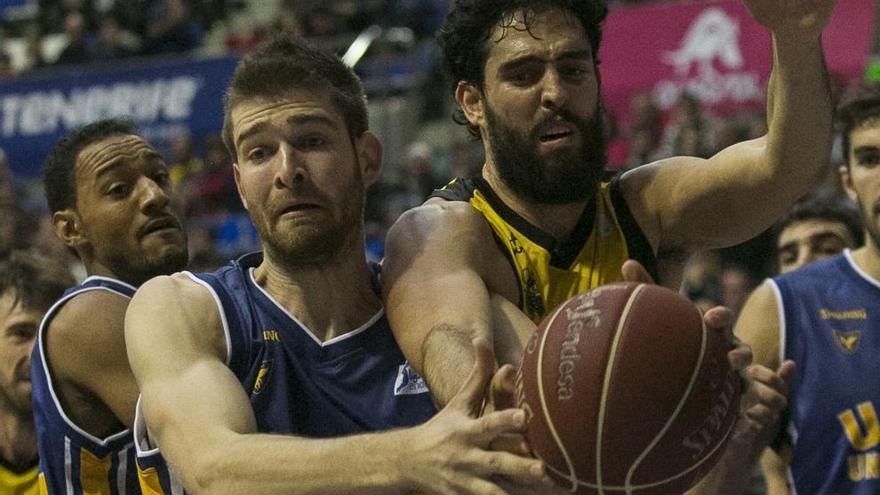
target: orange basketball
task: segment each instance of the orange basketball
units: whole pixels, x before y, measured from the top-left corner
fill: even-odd
[[[562,485],[582,494],[674,494],[686,491],[709,471],[719,457],[737,419],[741,379],[730,367],[726,355],[731,346],[720,332],[706,330],[699,310],[685,298],[666,288],[646,284],[620,283],[607,285],[573,297],[545,318],[527,344],[517,376],[517,400],[529,417],[527,437],[535,454],[546,462],[549,472]]]

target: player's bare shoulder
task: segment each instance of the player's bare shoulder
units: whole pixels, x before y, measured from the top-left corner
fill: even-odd
[[[142,344],[146,349],[155,346],[154,341],[192,345],[197,348],[207,349],[224,358],[227,352],[222,319],[214,294],[207,285],[199,282],[189,272],[180,272],[172,275],[155,277],[142,285],[133,298],[126,314],[125,330],[130,354]]]
[[[386,262],[397,262],[396,256],[417,256],[420,252],[442,250],[452,256],[475,256],[480,257],[494,248],[492,240],[493,233],[485,218],[475,208],[465,201],[450,201],[437,198],[432,198],[420,206],[403,213],[389,231],[386,244]]]

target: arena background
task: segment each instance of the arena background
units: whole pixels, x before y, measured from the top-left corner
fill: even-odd
[[[0,170],[0,253],[15,247],[40,251],[65,260],[80,277],[84,272],[52,232],[39,179],[44,157],[54,142],[70,130],[102,117],[131,117],[172,166],[173,179],[186,195],[193,270],[212,270],[231,257],[258,247],[256,235],[235,194],[230,159],[220,141],[222,92],[239,56],[277,31],[296,32],[343,55],[363,78],[370,102],[371,124],[386,146],[383,180],[372,189],[368,200],[367,229],[369,255],[380,259],[386,229],[402,211],[420,203],[431,190],[455,176],[477,173],[482,162],[482,148],[451,120],[453,105],[432,36],[448,9],[448,0],[0,0]],[[751,19],[739,1],[615,1],[611,2],[600,55],[609,141],[609,169],[629,169],[657,159],[678,154],[708,156],[731,143],[764,133],[763,101],[771,64],[769,35]],[[773,269],[771,236],[766,233],[743,245],[693,256],[688,265],[684,293],[705,304],[724,304],[737,311],[752,288]],[[872,53],[878,53],[875,0],[839,0],[824,39],[836,97],[862,80],[880,77],[880,65],[873,65]],[[840,195],[835,173],[810,194]],[[834,150],[829,171],[842,160],[839,148]]]

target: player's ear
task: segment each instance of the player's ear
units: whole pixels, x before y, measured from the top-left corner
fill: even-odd
[[[238,164],[236,163],[233,164],[234,178],[237,191],[245,210],[249,210],[248,209],[247,201],[242,189],[240,177],[240,172]]]
[[[380,176],[383,156],[383,147],[377,136],[372,131],[365,131],[361,136],[357,138],[355,146],[358,157],[359,166],[361,170],[361,175],[365,186],[369,186],[376,182]]]
[[[485,117],[482,91],[476,85],[459,80],[455,93],[455,99],[469,123],[478,127],[482,127]]]
[[[81,227],[82,224],[78,214],[74,209],[69,208],[52,213],[52,219],[53,226],[57,236],[69,247],[75,249],[86,244],[88,241]]]
[[[852,178],[850,169],[848,165],[840,165],[838,170],[843,187],[848,197],[854,201],[858,201],[857,194],[853,186]]]

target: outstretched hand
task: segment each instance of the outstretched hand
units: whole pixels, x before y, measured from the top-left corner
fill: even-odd
[[[489,384],[494,372],[495,362],[487,341],[481,337],[473,340],[475,355],[475,364],[466,382],[445,408],[427,423],[413,429],[401,458],[406,465],[402,469],[411,480],[414,489],[424,493],[448,495],[459,494],[470,495],[487,494],[552,493],[554,485],[547,475],[543,462],[524,453],[491,450],[490,445],[496,440],[510,434],[522,434],[526,426],[525,412],[521,409],[511,408],[487,413],[480,417]]]
[[[743,0],[753,18],[771,32],[777,35],[784,35],[801,36],[804,40],[816,37],[823,31],[829,20],[836,0]]]
[[[772,438],[782,412],[788,405],[788,397],[790,383],[796,369],[794,361],[786,360],[775,371],[760,365],[750,365],[744,373],[747,378],[746,387],[741,400],[741,417],[737,426],[738,434],[745,434],[756,437],[761,446],[766,445]]]

